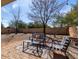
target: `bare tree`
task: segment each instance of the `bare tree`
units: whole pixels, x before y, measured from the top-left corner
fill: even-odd
[[[5,28],[4,27],[3,23],[1,23],[1,29]]]
[[[31,11],[29,14],[29,18],[33,20],[33,21],[37,21],[42,23],[44,28],[43,30],[44,34],[45,37],[46,35],[46,31],[45,33],[47,23],[48,21],[55,18],[55,16],[63,7],[64,6],[67,4],[68,0],[66,0],[62,2],[61,2],[57,0],[32,0],[32,4]],[[44,39],[45,39],[45,38],[44,37]]]
[[[19,6],[17,11],[16,9],[17,13],[14,12],[14,10],[11,11],[13,18],[10,24],[13,23],[15,24],[13,26],[16,30],[16,35],[18,31],[18,23],[20,19],[21,21],[20,16],[21,11]]]

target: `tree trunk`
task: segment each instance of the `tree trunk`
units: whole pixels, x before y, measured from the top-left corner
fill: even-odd
[[[60,24],[61,29],[63,26],[63,24]]]
[[[16,30],[15,34],[19,33],[18,32],[18,20],[16,23],[16,29],[14,30]]]
[[[16,31],[18,31],[16,27],[15,31],[16,30],[15,34],[19,33]]]
[[[45,39],[46,35],[46,24],[43,24],[43,32],[44,34],[43,43],[45,43],[46,37]]]

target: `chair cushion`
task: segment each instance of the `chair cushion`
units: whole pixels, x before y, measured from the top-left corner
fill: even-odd
[[[64,36],[62,41],[61,42],[62,46],[63,45],[67,42],[68,44],[69,38],[68,36]]]
[[[70,38],[66,37],[67,38],[63,37],[64,39],[60,42],[60,46],[59,44],[53,44],[53,47],[59,49],[63,49],[64,47],[68,47],[69,43],[69,39]]]

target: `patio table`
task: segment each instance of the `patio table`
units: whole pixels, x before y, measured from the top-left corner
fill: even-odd
[[[34,55],[36,55],[40,57],[41,57],[44,52],[45,51],[42,51],[46,49],[47,51],[51,50],[51,45],[52,44],[48,43],[50,45],[43,45],[43,43],[41,43],[37,41],[38,42],[34,41],[32,45],[33,46],[37,47],[35,48],[37,49],[33,51]]]
[[[30,49],[28,47],[31,46],[36,47],[36,49],[32,51],[34,55],[39,54],[36,56],[41,56],[43,52],[42,51],[41,47],[42,43],[40,45],[40,42],[36,40],[30,41],[32,40],[27,40],[23,42],[28,44],[27,45],[27,49]],[[24,49],[23,47],[23,53],[24,51],[25,47]],[[23,45],[24,47],[24,44]]]
[[[36,56],[37,56],[41,57],[42,55],[43,53],[44,55],[44,51],[43,50],[45,49],[49,51],[51,50],[52,46],[52,42],[45,42],[45,45],[44,42],[41,42],[44,40],[40,39],[36,39],[38,40],[25,40],[24,42],[28,43],[27,46],[28,49],[30,49],[28,47],[31,46],[36,47],[36,49],[31,52]],[[46,38],[47,40],[47,37]],[[24,48],[23,47],[23,49],[24,49]]]

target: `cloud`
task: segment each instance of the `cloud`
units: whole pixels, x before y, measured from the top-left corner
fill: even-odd
[[[3,7],[1,10],[2,12],[6,13],[10,12],[5,8]]]
[[[17,5],[16,3],[12,5],[12,7],[14,10],[17,6],[18,8],[18,3]]]

